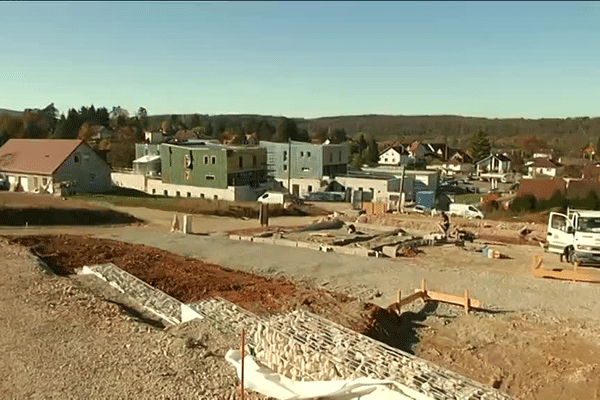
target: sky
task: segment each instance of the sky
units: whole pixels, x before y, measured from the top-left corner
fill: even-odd
[[[53,102],[61,113],[83,106],[108,107],[121,106],[133,114],[142,106],[151,114],[255,114],[307,118],[343,115],[385,114],[398,115],[458,115],[492,118],[541,118],[594,117],[600,115],[600,3],[589,2],[183,2],[0,2],[0,109],[42,108]]]

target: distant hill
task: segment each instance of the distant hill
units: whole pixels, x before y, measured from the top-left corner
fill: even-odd
[[[0,108],[0,115],[5,114],[6,114],[12,117],[19,117],[19,118],[23,116],[23,111],[17,111]]]
[[[457,147],[467,148],[473,136],[480,130],[486,131],[494,148],[523,148],[539,146],[551,147],[566,155],[576,155],[579,149],[591,143],[596,145],[600,137],[600,118],[583,117],[560,119],[494,119],[448,115],[429,116],[377,115],[358,115],[356,116],[340,116],[309,119],[300,118],[295,119],[299,128],[312,132],[318,129],[345,129],[349,136],[356,139],[363,133],[367,139],[373,138],[380,142],[423,140],[423,141],[444,142]],[[210,121],[214,127],[236,121],[242,124],[252,119],[264,120],[277,127],[282,117],[259,115],[199,115],[203,121]],[[149,117],[151,125],[160,126],[161,122],[169,119],[171,115],[157,115]],[[191,114],[177,116],[183,120],[191,118]]]

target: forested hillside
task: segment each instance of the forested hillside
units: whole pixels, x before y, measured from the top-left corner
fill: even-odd
[[[600,138],[600,118],[585,117],[561,119],[493,119],[457,116],[405,116],[373,115],[328,117],[312,119],[294,118],[292,123],[286,117],[254,115],[216,115],[196,114],[174,115],[151,115],[142,107],[130,116],[128,111],[120,107],[112,107],[112,112],[105,108],[83,107],[79,110],[72,109],[60,117],[52,104],[41,110],[26,110],[22,112],[0,109],[0,144],[10,137],[77,137],[83,124],[87,123],[107,126],[113,129],[125,126],[136,127],[136,137],[140,138],[142,129],[161,130],[170,133],[185,130],[192,130],[201,136],[240,141],[243,134],[254,133],[262,140],[282,141],[290,137],[296,140],[322,140],[329,139],[335,142],[341,142],[349,138],[357,140],[362,134],[369,141],[376,140],[380,145],[394,141],[409,142],[416,140],[447,143],[454,147],[467,149],[478,132],[482,131],[487,133],[493,148],[516,148],[530,151],[536,148],[552,147],[561,155],[578,155],[580,149],[590,144],[596,145]]]

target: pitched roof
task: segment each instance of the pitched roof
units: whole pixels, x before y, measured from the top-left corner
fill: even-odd
[[[478,164],[489,158],[490,158],[494,157],[503,162],[510,162],[511,160],[511,159],[504,155],[500,154],[491,154],[483,158],[476,162]]]
[[[537,168],[556,168],[558,167],[555,163],[550,160],[546,158],[535,158],[532,162],[527,164],[528,167]]]
[[[400,154],[407,154],[407,153],[403,148],[396,146],[391,146],[387,148],[386,148],[378,153],[381,155],[392,149],[399,153]]]
[[[32,173],[36,174],[49,175],[55,172],[75,149],[79,147],[84,142],[78,139],[11,139],[0,148],[0,170],[6,172]]]

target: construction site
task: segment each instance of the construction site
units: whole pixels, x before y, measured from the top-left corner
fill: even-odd
[[[599,398],[600,392],[599,290],[600,270],[569,265],[544,250],[546,233],[544,221],[501,221],[452,219],[449,235],[440,234],[437,217],[387,212],[358,213],[342,202],[310,215],[272,217],[267,225],[257,218],[187,214],[156,210],[116,206],[17,193],[3,193],[0,226],[0,269],[5,289],[1,300],[4,311],[0,343],[6,355],[0,370],[7,378],[0,387],[10,398],[43,397],[253,399],[279,398],[518,399],[546,399]],[[63,215],[93,215],[83,223],[74,223]],[[299,383],[321,382],[321,395]]]

